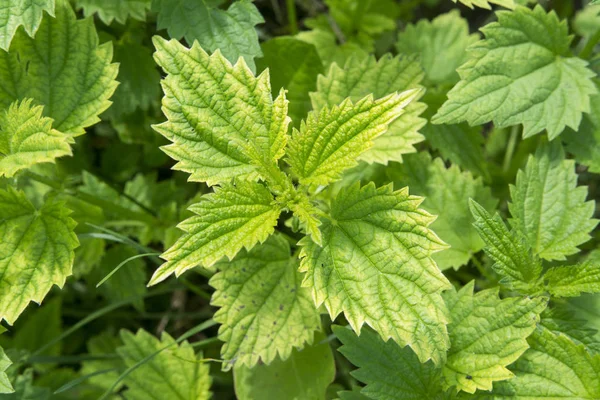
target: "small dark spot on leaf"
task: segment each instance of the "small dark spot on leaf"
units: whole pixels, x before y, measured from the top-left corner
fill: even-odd
[[[276,325],[277,323],[277,321],[275,321],[274,320],[273,325]]]
[[[284,307],[284,305],[282,304],[279,305],[279,310],[282,311],[283,311]]]
[[[472,376],[470,375],[466,375],[466,379],[471,380],[472,380]]]

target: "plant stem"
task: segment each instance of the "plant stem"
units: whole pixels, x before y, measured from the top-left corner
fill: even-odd
[[[497,281],[486,269],[482,264],[477,258],[473,256],[471,259],[472,262],[483,277],[485,277],[488,281],[492,282],[492,283]]]
[[[211,294],[196,285],[183,276],[180,276],[178,279],[187,289],[199,296],[205,299],[210,300],[211,298]]]
[[[296,12],[295,0],[286,0],[287,15],[289,31],[291,35],[294,35],[298,33],[298,26]]]
[[[503,173],[506,174],[510,168],[511,163],[514,153],[519,133],[519,127],[520,126],[516,125],[511,128],[511,132],[509,140],[507,146],[504,158],[503,165]]]
[[[591,56],[596,45],[597,45],[600,40],[600,28],[594,35],[589,38],[584,47],[579,54],[579,57],[583,59],[588,60]]]

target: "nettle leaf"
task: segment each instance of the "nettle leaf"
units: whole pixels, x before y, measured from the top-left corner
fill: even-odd
[[[297,259],[291,257],[289,244],[282,236],[273,235],[263,244],[255,246],[252,250],[240,252],[232,262],[219,262],[216,266],[219,271],[209,282],[216,289],[210,304],[220,307],[213,319],[222,324],[219,330],[219,338],[225,343],[222,349],[222,357],[225,361],[224,368],[242,364],[252,368],[260,360],[268,365],[279,356],[283,360],[288,359],[294,347],[300,348],[306,343],[312,343],[314,331],[320,329],[320,317],[312,302],[308,289],[301,287],[302,276],[298,271]]]
[[[40,26],[44,11],[54,17],[55,0],[6,0],[0,9],[0,49],[7,51],[14,36],[20,26],[23,26],[24,30],[30,37],[34,36]]]
[[[347,98],[357,101],[370,94],[375,98],[380,98],[396,91],[401,92],[406,90],[423,88],[420,84],[424,74],[415,56],[401,56],[393,57],[387,54],[377,60],[372,56],[352,56],[341,69],[337,64],[332,64],[326,76],[319,76],[317,83],[317,91],[311,94],[312,105],[315,110],[320,110],[326,107],[332,107],[341,103]],[[387,132],[375,139],[372,147],[360,155],[359,159],[371,163],[375,162],[385,164],[391,161],[402,161],[402,154],[411,153],[416,151],[413,145],[423,140],[423,136],[417,131],[425,125],[426,120],[419,117],[426,107],[425,103],[417,102],[420,95],[405,107],[405,112],[389,125]]]
[[[221,187],[216,187],[214,193],[204,195],[199,202],[188,208],[196,215],[180,223],[178,227],[185,232],[170,249],[160,256],[167,261],[156,270],[150,282],[151,286],[166,279],[173,273],[177,276],[198,265],[208,269],[226,255],[230,260],[243,248],[250,249],[258,243],[262,243],[272,234],[281,210],[274,202],[274,198],[266,187],[258,183],[238,181],[233,184],[226,184]]]
[[[114,20],[121,24],[125,24],[130,17],[143,22],[146,18],[146,13],[150,8],[151,0],[76,0],[77,9],[83,9],[83,13],[87,18],[97,12],[99,19],[109,26]]]
[[[576,57],[571,57],[570,46],[572,37],[568,35],[567,21],[560,21],[554,11],[547,14],[541,6],[536,6],[533,10],[519,6],[513,12],[503,11],[497,12],[498,21],[487,25],[481,29],[486,38],[469,47],[470,59],[458,70],[461,80],[448,94],[448,99],[431,121],[435,123],[454,123],[466,121],[471,125],[477,125],[492,121],[499,128],[523,123],[523,137],[528,137],[546,129],[551,140],[559,135],[567,125],[576,130],[581,120],[582,113],[590,111],[589,96],[597,91],[591,79],[595,74],[587,68],[587,62]]]
[[[294,128],[287,152],[287,160],[292,169],[293,174],[297,176],[302,185],[326,185],[339,179],[345,170],[357,164],[357,159],[373,146],[373,140],[385,133],[389,125],[404,112],[404,108],[421,93],[421,89],[412,89],[401,93],[394,93],[377,100],[373,100],[373,96],[369,95],[354,103],[349,99],[344,100],[339,106],[325,107],[320,110],[309,113],[307,120],[302,122],[299,130]]]
[[[351,40],[339,45],[335,33],[330,29],[328,22],[326,26],[318,25],[310,26],[312,30],[299,32],[295,37],[299,40],[311,44],[316,48],[320,58],[325,66],[330,66],[333,62],[339,65],[343,65],[350,57],[355,56],[367,57],[369,53],[357,43]],[[305,25],[310,25],[310,20],[305,20]]]
[[[265,164],[272,166],[283,156],[287,138],[287,128],[289,121],[287,114],[287,102],[283,90],[276,99],[272,100],[268,70],[255,78],[242,59],[233,67],[218,50],[210,57],[196,42],[189,50],[175,40],[167,41],[156,36],[153,40],[156,47],[155,59],[168,75],[162,82],[164,92],[163,111],[169,120],[154,128],[173,143],[162,149],[178,162],[174,168],[190,173],[190,180],[204,182],[210,185],[228,181],[235,177],[255,178],[266,173],[262,170]]]
[[[469,171],[462,172],[455,164],[447,169],[442,159],[438,158],[432,161],[431,156],[426,152],[406,156],[403,164],[396,164],[388,169],[386,173],[393,181],[396,187],[408,186],[414,194],[425,197],[422,207],[429,212],[439,216],[431,225],[431,229],[445,242],[451,247],[432,256],[442,270],[449,268],[457,268],[467,263],[473,254],[479,251],[484,247],[484,243],[471,223],[472,217],[469,208],[469,198],[473,199],[483,206],[488,211],[494,210],[498,201],[492,197],[490,189],[484,186],[481,178],[475,179]]]
[[[75,14],[66,0],[58,0],[55,11],[56,19],[49,16],[44,18],[34,40],[23,33],[17,33],[12,43],[9,54],[0,49],[0,79],[4,83],[0,89],[0,108],[6,108],[16,100],[30,98],[44,106],[44,114],[54,120],[53,126],[56,130],[67,133],[83,134],[85,128],[99,121],[98,115],[111,106],[109,99],[117,87],[116,77],[118,70],[118,64],[111,64],[112,54],[112,42],[99,45],[97,35],[92,19],[77,20]]]
[[[0,176],[12,177],[18,171],[29,168],[39,163],[54,162],[56,158],[67,155],[72,155],[70,144],[73,138],[52,128],[53,119],[42,116],[43,106],[34,106],[31,99],[26,99],[21,102],[16,101],[6,110],[0,110]]]
[[[351,375],[367,385],[359,392],[370,399],[385,400],[424,399],[441,400],[445,398],[441,384],[441,370],[435,368],[432,362],[421,363],[416,354],[406,347],[403,348],[393,341],[385,341],[375,332],[369,329],[363,329],[359,336],[349,329],[338,326],[332,326],[333,331],[342,344],[339,350],[350,362],[360,368],[350,373]]]
[[[600,264],[598,260],[590,259],[576,265],[554,267],[548,270],[544,275],[544,280],[546,283],[546,287],[550,294],[557,297],[575,297],[579,296],[583,293],[595,293],[600,292]]]
[[[202,361],[202,353],[196,355],[192,346],[187,341],[175,346],[175,341],[167,332],[162,333],[160,340],[140,328],[136,334],[123,330],[120,335],[124,345],[116,350],[127,366],[130,367],[159,350],[166,348],[151,359],[129,374],[124,381],[128,388],[125,395],[128,399],[136,400],[159,399],[163,400],[196,399],[207,399],[211,397],[210,389],[211,381],[208,364]]]
[[[14,393],[2,396],[11,400],[15,399],[16,400],[49,400],[52,393],[49,388],[34,386],[34,371],[32,368],[28,368],[22,373],[16,376],[14,380]]]
[[[459,10],[453,10],[447,14],[443,14],[430,21],[423,19],[419,20],[417,24],[409,24],[398,36],[396,47],[399,53],[419,55],[421,64],[425,71],[426,80],[433,84],[456,83],[459,79],[456,69],[467,60],[466,48],[480,38],[477,34],[469,34],[468,20],[461,18]]]
[[[211,52],[218,50],[232,63],[236,62],[242,56],[251,70],[255,71],[254,58],[262,56],[255,25],[265,22],[260,13],[250,0],[242,0],[233,2],[227,10],[216,8],[223,2],[218,0],[153,0],[152,9],[158,13],[157,19],[158,29],[167,29],[170,37],[176,39],[185,38],[188,44],[193,44],[196,39],[203,48]]]
[[[541,319],[540,324],[546,329],[557,335],[561,333],[565,335],[576,344],[583,344],[591,351],[600,352],[600,338],[598,338],[598,331],[589,325],[587,320],[581,318],[577,313],[573,311],[568,303],[560,304],[554,302],[551,309],[549,306],[541,315]]]
[[[0,345],[0,394],[14,393],[14,390],[10,382],[8,375],[7,376],[6,371],[12,363],[5,353]],[[5,327],[0,326],[0,335],[6,331]]]
[[[475,219],[474,226],[485,243],[484,252],[496,262],[492,267],[502,278],[501,282],[511,288],[527,290],[532,285],[536,285],[542,271],[542,267],[539,261],[531,255],[531,250],[524,238],[516,231],[509,231],[499,214],[492,216],[478,203],[471,199],[469,201],[471,212]]]
[[[525,169],[518,172],[515,185],[509,186],[512,200],[508,205],[512,216],[511,224],[525,235],[535,255],[548,260],[565,260],[565,256],[576,254],[579,250],[577,246],[589,240],[591,231],[597,226],[598,220],[592,218],[595,211],[595,201],[586,201],[587,187],[577,187],[577,177],[574,160],[566,160],[560,142],[540,146],[534,155],[530,156]]]
[[[577,162],[588,167],[589,171],[595,173],[600,173],[600,95],[593,95],[591,98],[591,112],[588,114],[584,114],[583,119],[578,130],[568,129],[560,136],[565,145],[566,150],[574,156]]]
[[[310,288],[316,305],[324,304],[333,320],[342,312],[357,333],[365,322],[376,330],[385,340],[391,338],[402,346],[410,345],[423,362],[431,358],[437,364],[444,360],[449,343],[446,327],[448,321],[446,308],[441,297],[441,291],[449,288],[450,284],[440,271],[432,258],[432,254],[447,247],[429,228],[435,217],[419,208],[422,198],[408,194],[408,188],[393,192],[391,184],[377,189],[372,183],[360,188],[358,183],[340,191],[331,206],[330,219],[322,219],[323,247],[319,246],[307,238],[301,240],[301,271],[306,273],[303,285]]]
[[[333,381],[336,375],[335,361],[331,349],[323,334],[315,334],[314,345],[307,346],[301,350],[294,349],[289,357],[284,361],[278,358],[274,359],[270,364],[258,364],[251,369],[239,363],[234,370],[234,380],[236,399],[243,400],[267,399],[312,400],[325,399],[326,390]]]
[[[112,370],[98,375],[89,377],[88,382],[105,390],[109,389],[112,385],[119,377],[121,371],[125,370],[125,366],[123,361],[120,357],[116,358],[102,359],[106,354],[115,354],[118,347],[123,346],[120,338],[110,328],[90,338],[86,343],[87,353],[92,356],[99,356],[100,358],[96,360],[87,360],[82,362],[81,375],[87,375],[95,373],[99,371],[108,370]],[[122,383],[115,388],[116,392],[121,389]]]
[[[563,335],[556,335],[543,328],[539,328],[528,340],[530,348],[510,369],[516,374],[512,379],[494,384],[493,399],[541,399],[560,398],[583,399],[600,399],[600,354],[592,354],[587,351],[584,345],[578,345]]]
[[[74,248],[78,246],[78,241],[74,232],[75,222],[68,216],[70,212],[61,201],[50,198],[37,210],[24,194],[8,186],[7,190],[0,190],[0,248],[0,252],[3,256],[0,260],[0,321],[4,318],[11,326],[31,300],[40,303],[53,285],[63,286],[67,277],[71,274],[74,256]]]
[[[547,298],[506,298],[501,300],[498,295],[498,288],[486,290],[473,294],[474,281],[472,281],[457,292],[453,290],[445,293],[444,298],[450,312],[451,322],[448,326],[451,344],[443,370],[444,382],[445,387],[455,386],[459,390],[474,394],[476,390],[492,390],[492,382],[510,379],[513,375],[506,367],[518,359],[529,348],[526,339],[535,329],[540,319],[539,314],[546,308]]]
[[[510,9],[514,9],[516,5],[515,0],[452,0],[455,4],[458,1],[463,4],[472,9],[475,7],[478,7],[486,9],[491,9],[491,4],[499,5],[506,8]]]
[[[317,76],[323,72],[323,65],[315,46],[293,37],[284,37],[272,38],[262,44],[263,58],[257,60],[257,67],[259,72],[268,67],[269,71],[273,97],[277,95],[281,88],[287,90],[286,96],[289,101],[289,115],[296,126],[305,117],[311,109],[311,104],[309,96],[309,92],[316,89]]]

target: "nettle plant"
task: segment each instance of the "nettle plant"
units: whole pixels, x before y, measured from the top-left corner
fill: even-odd
[[[168,0],[143,1],[51,0],[35,2],[11,0],[0,12],[0,323],[0,398],[247,399],[600,399],[600,257],[596,201],[600,182],[600,97],[598,93],[596,44],[600,41],[600,10],[591,4],[575,14],[572,36],[565,18],[576,13],[570,2],[525,7],[510,0],[460,0],[465,7],[482,7],[463,18],[451,2],[329,0],[312,4],[286,2],[287,26],[281,28],[281,7],[277,2]],[[298,32],[297,7],[302,13],[305,30]],[[491,3],[508,9],[490,14]],[[415,21],[414,14],[434,16]]]

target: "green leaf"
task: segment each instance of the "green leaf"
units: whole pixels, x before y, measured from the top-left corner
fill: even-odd
[[[158,13],[157,21],[159,29],[167,29],[170,37],[176,39],[184,37],[189,45],[197,40],[202,48],[213,53],[218,49],[231,63],[235,63],[242,56],[251,70],[255,71],[254,58],[262,56],[255,25],[265,22],[257,9],[250,0],[234,1],[226,11],[216,8],[222,1],[208,0],[153,0],[152,9]]]
[[[163,110],[169,121],[154,127],[157,131],[174,143],[163,147],[164,151],[178,162],[174,168],[190,173],[190,180],[205,182],[210,185],[228,181],[235,177],[255,178],[259,176],[268,177],[264,170],[265,166],[276,167],[274,163],[283,156],[287,138],[287,102],[283,91],[276,99],[272,100],[268,70],[255,78],[242,59],[233,67],[217,50],[211,57],[196,44],[189,50],[174,40],[168,41],[154,36],[154,43],[157,49],[155,59],[168,75],[162,82],[164,93]]]
[[[332,107],[342,103],[347,97],[356,102],[371,93],[376,100],[396,91],[401,92],[406,90],[423,88],[420,84],[423,77],[423,72],[415,56],[402,56],[394,57],[387,54],[377,60],[372,56],[352,56],[341,69],[337,64],[332,64],[326,76],[319,77],[317,84],[317,91],[311,94],[312,103],[315,110],[321,110],[325,107]],[[413,145],[423,140],[423,136],[417,132],[427,122],[419,116],[426,107],[424,103],[417,102],[418,97],[405,107],[405,112],[389,125],[387,132],[375,139],[372,147],[360,155],[360,159],[371,163],[375,162],[385,164],[389,161],[402,161],[402,155],[416,151]]]
[[[31,300],[40,303],[53,285],[63,286],[67,277],[71,274],[75,248],[79,243],[73,231],[75,222],[68,216],[70,212],[61,201],[50,198],[41,208],[36,209],[23,194],[8,186],[8,190],[0,190],[0,214],[3,218],[0,222],[0,253],[3,257],[0,261],[0,321],[4,318],[11,326]]]
[[[239,181],[234,184],[228,184],[216,188],[214,193],[203,196],[200,201],[189,208],[196,215],[182,222],[178,227],[186,233],[169,249],[160,256],[167,261],[153,275],[150,285],[163,281],[173,273],[178,276],[187,270],[199,265],[205,268],[209,268],[226,255],[230,260],[243,248],[250,249],[258,243],[262,243],[272,234],[281,210],[274,202],[273,197],[267,188],[257,183]]]
[[[540,324],[545,328],[551,331],[555,334],[561,333],[565,335],[576,344],[583,344],[592,351],[600,352],[600,338],[597,330],[590,325],[588,320],[582,319],[580,315],[572,310],[570,304],[556,304],[556,301],[552,306],[546,309],[541,315],[541,319]]]
[[[576,161],[588,167],[589,171],[595,173],[600,173],[600,95],[593,95],[591,98],[591,105],[592,111],[588,114],[584,114],[583,119],[578,130],[568,129],[560,136],[565,145],[566,151],[574,155]]]
[[[90,377],[88,381],[91,385],[97,386],[105,390],[109,389],[119,376],[119,370],[125,370],[124,362],[119,358],[112,358],[110,359],[91,360],[82,362],[81,375],[87,375],[106,370],[113,369],[116,370],[108,372],[99,375]],[[108,354],[115,354],[118,347],[122,345],[121,340],[110,329],[92,337],[87,341],[86,345],[89,355],[94,356],[104,356]],[[114,390],[118,390],[122,387],[120,385]]]
[[[589,260],[580,264],[565,266],[560,266],[549,269],[544,275],[544,280],[546,283],[546,287],[550,294],[557,297],[575,297],[579,296],[583,293],[595,293],[600,292],[600,264],[595,260]]]
[[[262,44],[263,58],[257,60],[257,70],[261,71],[268,67],[273,96],[277,95],[281,88],[288,90],[286,96],[289,101],[289,109],[288,113],[295,125],[299,125],[300,121],[306,116],[311,109],[311,104],[309,96],[309,92],[316,89],[317,76],[323,72],[323,65],[315,46],[293,37],[284,36],[271,39]]]
[[[469,207],[469,198],[473,199],[484,206],[486,210],[490,211],[495,209],[497,202],[492,196],[489,188],[485,187],[481,178],[475,179],[469,171],[461,172],[457,165],[446,168],[444,163],[439,157],[432,161],[431,156],[426,152],[407,156],[402,164],[396,164],[389,168],[386,172],[393,181],[396,187],[408,186],[413,194],[425,197],[422,207],[427,211],[439,217],[431,224],[431,229],[445,242],[451,247],[432,256],[442,270],[452,267],[456,269],[468,262],[473,254],[481,250],[484,244],[477,232],[471,224],[472,219]]]
[[[435,217],[418,207],[423,198],[408,195],[408,187],[393,193],[391,184],[377,189],[372,183],[361,188],[358,183],[340,191],[331,205],[330,218],[322,219],[323,247],[319,246],[307,238],[301,240],[301,271],[306,273],[303,285],[310,288],[316,305],[324,304],[333,320],[342,312],[356,332],[360,332],[363,323],[370,325],[386,340],[391,338],[402,346],[410,345],[423,362],[431,358],[436,364],[443,361],[449,344],[446,327],[448,321],[446,308],[441,297],[441,291],[451,286],[432,259],[433,252],[445,249],[446,245],[429,228]]]
[[[11,345],[10,347],[23,350],[30,352],[34,352],[46,344],[49,340],[59,336],[62,332],[62,323],[61,319],[62,307],[61,298],[55,297],[38,308],[30,307],[24,315],[26,319],[18,321],[15,327]],[[53,356],[57,356],[61,354],[61,343],[58,343],[42,353],[40,355]],[[36,369],[46,367],[42,365],[35,365]]]
[[[510,368],[516,375],[512,379],[498,383],[494,386],[493,399],[530,399],[534,400],[543,399],[600,399],[600,354],[591,355],[583,345],[578,345],[563,335],[556,335],[541,327],[528,340],[531,348]]]
[[[327,66],[336,63],[343,66],[347,60],[353,56],[359,56],[364,57],[368,56],[369,52],[364,50],[360,45],[352,41],[348,41],[338,46],[338,40],[332,30],[329,27],[315,26],[312,30],[299,32],[295,37],[304,42],[314,45],[324,65]]]
[[[467,19],[462,19],[458,10],[453,10],[449,13],[440,15],[431,21],[420,19],[417,24],[408,24],[404,31],[399,34],[396,44],[396,48],[400,54],[418,54],[425,73],[426,80],[436,85],[456,82],[460,79],[456,72],[457,68],[467,60],[466,48],[478,40],[479,36],[475,34],[470,35]]]
[[[1,346],[0,349],[0,394],[14,393],[14,390],[6,373],[6,371],[12,363],[5,353]],[[0,326],[0,335],[6,331],[4,327]]]
[[[17,376],[14,382],[14,393],[2,396],[3,400],[49,400],[51,397],[51,391],[47,388],[34,386],[33,369],[29,368],[21,374]]]
[[[587,187],[577,187],[578,176],[575,171],[575,161],[566,160],[560,143],[554,142],[539,147],[534,155],[530,156],[525,169],[518,172],[515,185],[510,186],[512,202],[508,204],[512,216],[511,225],[520,231],[527,239],[535,255],[548,260],[565,260],[565,256],[576,254],[579,250],[577,246],[589,240],[591,232],[599,221],[592,218],[595,211],[594,201],[586,201]]]
[[[210,389],[211,381],[208,364],[203,362],[201,353],[196,355],[191,345],[186,340],[177,346],[174,345],[175,341],[167,332],[162,333],[160,340],[140,328],[136,334],[123,330],[120,335],[124,345],[116,350],[124,361],[126,366],[130,367],[159,350],[171,346],[160,353],[128,375],[124,382],[128,387],[125,395],[127,399],[138,400],[159,399],[163,400],[196,399],[207,399],[211,397]]]
[[[71,136],[62,133],[52,128],[53,119],[42,116],[43,106],[32,106],[32,99],[26,99],[21,102],[16,101],[6,110],[0,110],[0,176],[12,177],[18,171],[29,168],[36,164],[46,162],[54,162],[56,158],[67,155],[73,155],[69,144],[72,140]]]
[[[475,219],[474,226],[485,243],[484,252],[496,262],[492,267],[497,274],[501,276],[502,281],[507,287],[519,290],[528,290],[532,285],[536,285],[542,271],[542,267],[539,261],[532,256],[530,248],[523,237],[516,231],[509,231],[501,217],[497,213],[493,217],[480,205],[471,199],[469,203],[471,211]]]
[[[546,129],[551,140],[559,135],[567,125],[576,130],[581,120],[582,112],[590,112],[589,96],[597,92],[591,78],[595,74],[587,68],[587,62],[576,57],[571,57],[569,49],[572,37],[568,35],[567,22],[559,20],[555,12],[546,13],[540,5],[533,10],[519,6],[513,12],[503,11],[497,12],[498,21],[487,25],[481,29],[487,38],[469,46],[470,59],[458,70],[461,80],[448,94],[448,99],[431,121],[435,123],[454,123],[466,121],[471,125],[477,125],[492,121],[499,128],[523,123],[523,137],[528,137]]]
[[[234,372],[235,393],[239,400],[269,399],[310,400],[325,400],[325,393],[328,386],[335,379],[335,365],[333,355],[329,344],[325,342],[323,334],[317,334],[314,339],[315,343],[300,350],[294,349],[288,359],[284,361],[278,358],[268,365],[262,364],[249,368],[241,364],[236,365]]]
[[[491,5],[494,4],[510,9],[514,9],[516,5],[514,0],[452,0],[455,4],[458,1],[463,4],[472,9],[475,7],[478,7],[486,9],[491,9]]]
[[[11,42],[18,28],[22,26],[27,34],[33,38],[40,25],[44,11],[54,17],[55,0],[6,0],[0,9],[0,49],[8,51]]]
[[[546,308],[547,300],[541,297],[531,299],[515,297],[500,299],[498,295],[498,288],[485,290],[473,295],[474,280],[460,290],[447,292],[444,297],[450,313],[451,322],[448,326],[451,344],[443,370],[444,382],[445,387],[455,386],[459,390],[474,394],[476,390],[491,390],[493,382],[510,379],[513,375],[506,367],[516,361],[529,347],[526,339],[535,329],[541,312]]]
[[[369,95],[354,103],[349,99],[344,100],[339,106],[325,107],[319,111],[313,111],[308,115],[307,121],[303,121],[299,130],[294,128],[287,152],[287,160],[292,168],[292,172],[298,177],[301,184],[306,185],[326,185],[339,179],[345,170],[357,164],[357,159],[373,146],[373,140],[385,133],[389,124],[401,115],[407,105],[419,95],[420,89],[414,89],[399,93],[394,93],[377,100],[373,100],[373,96]]]
[[[271,364],[278,356],[282,360],[287,360],[295,347],[300,348],[307,343],[312,343],[314,331],[320,329],[320,315],[314,306],[308,289],[301,287],[302,276],[297,270],[297,259],[291,257],[289,243],[281,236],[276,235],[270,237],[265,243],[256,246],[250,251],[242,251],[230,262],[222,262],[215,265],[219,271],[209,282],[216,290],[212,297],[211,304],[220,308],[213,317],[220,324],[219,339],[225,343],[221,351],[225,369],[243,364],[251,368],[261,360],[266,364]]]
[[[339,326],[333,326],[333,331],[342,344],[339,350],[350,362],[360,368],[350,373],[357,379],[367,385],[361,391],[367,398],[381,400],[404,400],[412,399],[417,400],[424,399],[439,400],[443,399],[440,370],[435,368],[432,362],[421,363],[418,357],[407,347],[403,348],[391,340],[386,342],[376,333],[369,329],[363,329],[359,337],[350,330]]]
[[[105,24],[110,25],[115,20],[121,24],[125,24],[130,17],[140,21],[144,21],[146,17],[146,13],[150,8],[151,0],[76,0],[77,9],[83,9],[83,13],[87,18],[97,12],[99,17]]]

